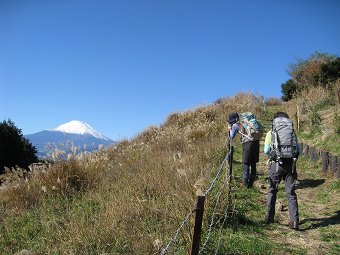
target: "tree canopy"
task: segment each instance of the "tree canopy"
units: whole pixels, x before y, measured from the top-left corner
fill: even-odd
[[[284,101],[288,101],[293,98],[293,97],[295,93],[298,89],[297,90],[298,86],[297,83],[294,82],[293,79],[290,79],[281,85],[281,92],[283,93],[282,100]]]
[[[21,129],[17,128],[14,123],[10,120],[6,121],[0,122],[0,174],[4,173],[4,167],[11,167],[18,166],[23,168],[27,168],[30,164],[38,161],[36,154],[37,150],[31,143],[31,142],[22,135]]]
[[[287,71],[291,78],[281,85],[282,93],[283,93],[282,100],[287,101],[292,99],[293,95],[298,91],[304,90],[308,88],[319,86],[329,89],[336,80],[340,78],[340,58],[334,55],[323,53],[316,52],[307,59],[300,59],[295,63],[290,64]]]

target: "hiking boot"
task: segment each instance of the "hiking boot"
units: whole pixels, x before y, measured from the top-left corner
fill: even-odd
[[[289,228],[291,229],[298,230],[298,222],[296,221],[290,221],[289,224]]]
[[[299,186],[300,183],[297,179],[295,182],[295,187]]]
[[[242,186],[247,187],[248,187],[249,184],[248,181],[244,180],[242,180]]]

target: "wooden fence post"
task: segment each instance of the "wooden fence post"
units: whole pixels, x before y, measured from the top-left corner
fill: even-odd
[[[298,132],[300,129],[300,108],[298,104],[297,105],[296,122],[297,130]]]
[[[227,150],[229,153],[231,146],[231,138],[229,137],[227,144]]]
[[[233,162],[233,158],[234,146],[231,146],[230,150],[230,154],[228,159],[229,167],[229,171],[228,175],[231,176],[232,176],[232,174],[233,168],[232,170]]]
[[[328,169],[329,161],[329,153],[327,152],[322,151],[321,153],[322,157],[322,171],[325,176],[326,174]]]
[[[309,156],[309,145],[306,144],[303,149],[303,153],[305,156]]]
[[[309,148],[310,159],[313,161],[316,161],[315,152],[315,148],[311,146]]]
[[[340,179],[340,159],[338,156],[337,161],[338,164],[337,165],[337,178]]]
[[[195,223],[193,237],[191,253],[191,255],[198,255],[199,251],[200,243],[203,218],[204,208],[205,196],[202,195],[197,197],[197,204],[195,216]]]
[[[337,160],[338,160],[336,155],[331,155],[329,156],[330,166],[330,171],[332,174],[336,174],[338,166],[338,164]]]
[[[312,161],[318,161],[319,159],[319,153],[317,149],[313,147],[309,147],[309,154]]]

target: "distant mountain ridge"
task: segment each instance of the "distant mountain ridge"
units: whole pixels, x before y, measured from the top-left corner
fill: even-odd
[[[88,124],[84,122],[76,120],[72,120],[55,128],[41,131],[33,134],[25,135],[37,149],[39,158],[43,158],[53,151],[52,150],[57,148],[65,151],[70,152],[72,148],[70,147],[76,147],[78,152],[85,151],[92,152],[90,151],[97,150],[100,145],[107,147],[113,144],[115,142],[113,140],[101,134],[93,128]]]

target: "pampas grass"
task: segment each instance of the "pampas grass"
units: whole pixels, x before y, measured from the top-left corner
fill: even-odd
[[[55,163],[45,172],[33,174],[26,181],[22,180],[2,191],[0,198],[1,212],[0,250],[10,254],[22,249],[30,249],[41,254],[98,254],[106,252],[112,254],[158,254],[161,244],[167,242],[179,225],[183,218],[195,205],[197,188],[206,189],[212,177],[225,156],[227,131],[226,122],[228,114],[234,111],[243,111],[253,109],[260,115],[263,110],[263,98],[243,93],[231,98],[220,100],[218,104],[198,108],[185,112],[171,114],[163,125],[149,127],[132,139],[121,141],[109,148],[100,150],[87,155],[82,154],[59,152],[54,155]],[[181,232],[181,250],[189,250],[192,229],[190,226]],[[17,230],[18,225],[24,226]],[[26,222],[36,222],[33,225]],[[17,240],[13,245],[12,240]]]

